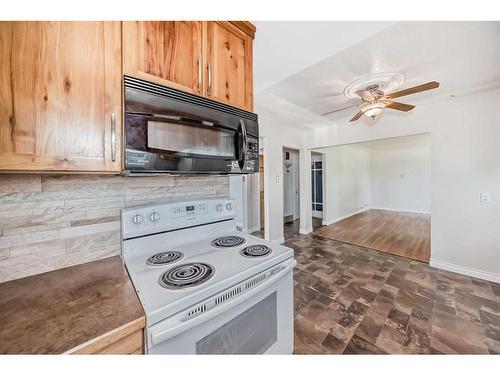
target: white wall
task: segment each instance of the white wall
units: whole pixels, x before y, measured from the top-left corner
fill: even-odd
[[[283,241],[283,147],[287,147],[299,150],[303,149],[304,141],[304,130],[293,127],[287,125],[286,117],[270,113],[260,109],[257,105],[256,110],[259,116],[259,125],[260,135],[263,139],[262,145],[264,149],[264,197],[265,205],[264,209],[265,231],[265,238],[272,241]],[[249,206],[249,211],[248,215],[252,216],[251,222],[258,221],[259,211]],[[254,197],[253,201],[258,200],[258,188],[252,193]],[[302,168],[300,165],[299,169],[301,174],[300,178],[302,183]],[[301,201],[301,221],[303,207]],[[310,188],[308,190],[310,194]]]
[[[323,151],[325,156],[325,162],[324,168],[325,188],[323,196],[324,202],[323,224],[327,225],[352,215],[364,209],[368,206],[370,199],[370,163],[369,150],[353,146],[340,146],[332,148]]]
[[[431,155],[430,138],[428,143],[411,147],[370,149],[370,208],[426,213],[431,214]]]
[[[245,231],[251,233],[260,229],[260,211],[259,178],[259,173],[240,176],[237,175],[229,177],[229,197],[235,200],[236,225],[240,227]]]
[[[365,118],[354,126],[348,123],[347,117],[338,122],[312,131],[306,138],[306,147],[311,148],[335,145],[414,134],[431,133],[431,152],[432,156],[431,179],[432,220],[431,225],[431,265],[449,269],[500,282],[500,113],[498,109],[500,102],[500,89],[454,98],[417,106],[411,113],[383,115],[374,123]],[[480,203],[479,198],[480,191],[490,193],[491,203]],[[307,196],[311,191],[303,191],[302,195]]]
[[[236,216],[235,220],[237,225],[243,229],[247,229],[246,226],[246,216],[248,211],[246,206],[247,202],[245,191],[246,187],[244,185],[242,176],[229,176],[229,197],[235,201],[235,208]]]
[[[260,230],[260,204],[259,177],[259,173],[254,173],[246,176],[245,180],[247,188],[247,210],[246,214],[247,220],[247,225],[245,228],[245,230],[251,233],[255,231]]]

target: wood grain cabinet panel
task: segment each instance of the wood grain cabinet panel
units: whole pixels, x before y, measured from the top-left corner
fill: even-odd
[[[145,318],[142,317],[134,321],[133,321],[89,342],[81,345],[66,352],[65,354],[143,354],[144,336]]]
[[[206,95],[210,98],[244,109],[251,111],[253,110],[253,85],[252,62],[252,50],[253,38],[230,22],[204,22],[204,59],[206,63],[206,72],[205,79]]]
[[[0,171],[87,171],[108,172],[121,171],[121,22],[0,22]]]
[[[202,94],[202,30],[200,21],[132,21],[123,23],[123,45],[124,51],[123,58],[124,74],[135,76],[196,94]]]

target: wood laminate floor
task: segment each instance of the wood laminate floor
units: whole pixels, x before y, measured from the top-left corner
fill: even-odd
[[[431,215],[425,214],[370,209],[333,224],[315,229],[313,234],[330,239],[364,247],[429,263],[430,255],[430,233]]]

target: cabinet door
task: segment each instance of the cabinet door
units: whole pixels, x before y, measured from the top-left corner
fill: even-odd
[[[132,21],[123,23],[123,44],[124,52],[123,57],[124,73],[196,94],[202,94],[202,50],[201,21]]]
[[[204,22],[204,46],[206,66],[205,82],[206,92],[206,96],[225,103],[244,109],[251,111],[253,110],[253,86],[252,63],[252,37],[246,34],[238,28],[229,22]]]
[[[95,171],[100,172],[117,171],[121,169],[121,63],[120,22],[0,22],[0,170],[23,171]]]

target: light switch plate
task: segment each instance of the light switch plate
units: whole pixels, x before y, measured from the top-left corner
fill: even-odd
[[[490,194],[488,193],[480,193],[480,202],[485,203],[489,203],[491,200]]]

